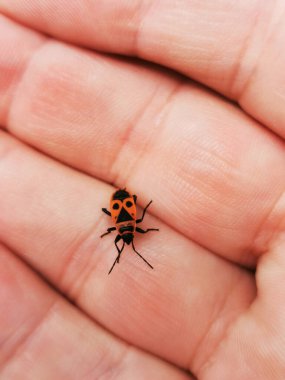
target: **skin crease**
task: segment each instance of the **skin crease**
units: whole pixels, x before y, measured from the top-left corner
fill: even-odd
[[[252,1],[195,1],[134,1],[0,0],[0,123],[3,130],[0,134],[0,259],[0,377],[4,379],[135,379],[191,379],[191,372],[198,380],[285,379],[285,295],[284,291],[285,255],[285,189],[284,38],[284,2]],[[161,231],[135,237],[136,248],[155,266],[153,271],[127,249],[109,278],[107,274],[116,254],[112,234],[100,241],[99,237],[112,223],[100,210],[106,206],[114,189],[110,184],[125,188],[138,195],[138,203],[142,208],[150,199],[154,201],[144,221],[143,228],[157,227]],[[119,53],[127,57],[109,56],[100,52]]]

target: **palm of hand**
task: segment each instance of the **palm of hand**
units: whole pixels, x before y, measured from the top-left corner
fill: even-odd
[[[68,13],[63,1],[55,3],[51,0],[28,2],[0,0],[1,21],[0,123],[3,127],[0,137],[0,235],[1,242],[0,291],[0,365],[2,378],[53,379],[188,379],[191,371],[198,379],[283,379],[285,371],[284,338],[284,252],[285,116],[283,108],[284,90],[282,83],[284,57],[281,53],[277,63],[274,57],[282,44],[281,33],[265,30],[264,16],[261,11],[254,38],[249,44],[249,36],[255,22],[253,5],[229,10],[219,4],[228,21],[222,23],[219,13],[207,8],[201,20],[198,3],[181,14],[181,6],[175,2],[154,2],[147,10],[142,0],[139,7],[126,3],[98,2],[90,12],[87,2],[70,2]],[[112,189],[108,182],[138,194],[141,207],[151,198],[153,216],[146,215],[147,225],[160,228],[160,234],[136,238],[138,248],[156,269],[152,271],[129,250],[125,250],[111,277],[106,275],[116,253],[111,238],[101,241],[99,237],[109,225],[99,210],[107,205]],[[89,50],[93,48],[116,53],[137,56],[173,69],[217,90],[224,98],[178,74],[144,62],[109,56]],[[270,44],[260,44],[261,36],[267,36]],[[58,40],[48,38],[35,30],[50,34]],[[225,98],[239,101],[242,109]],[[238,25],[238,15],[246,21]]]

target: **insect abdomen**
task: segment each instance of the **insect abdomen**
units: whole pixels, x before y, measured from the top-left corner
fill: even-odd
[[[129,233],[134,233],[134,226],[123,226],[119,228],[119,232],[120,234]]]

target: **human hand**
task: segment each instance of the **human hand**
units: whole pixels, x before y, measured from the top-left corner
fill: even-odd
[[[283,25],[278,21],[283,5],[260,2],[196,1],[97,1],[91,2],[39,0],[20,1],[0,0],[0,47],[0,123],[5,131],[0,133],[0,238],[2,243],[0,273],[0,353],[1,379],[97,379],[101,378],[132,379],[190,379],[190,371],[201,380],[283,379],[285,371],[284,273],[285,269],[284,233],[285,137]],[[111,275],[106,276],[116,255],[112,237],[102,240],[98,237],[110,226],[108,218],[101,213],[114,189],[109,183],[137,194],[140,207],[150,200],[154,201],[144,222],[145,227],[159,227],[161,232],[136,238],[137,248],[155,268],[150,269],[127,248]],[[92,52],[93,49],[146,59],[150,63]],[[223,96],[190,81],[188,77],[212,88]],[[168,71],[152,64],[158,63],[177,72]]]

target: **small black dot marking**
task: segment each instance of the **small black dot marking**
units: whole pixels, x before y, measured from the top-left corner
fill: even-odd
[[[117,210],[118,208],[119,210],[119,204],[118,203],[114,203],[113,205],[113,209]]]

